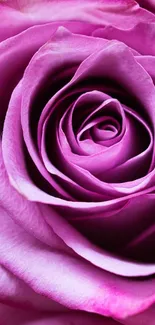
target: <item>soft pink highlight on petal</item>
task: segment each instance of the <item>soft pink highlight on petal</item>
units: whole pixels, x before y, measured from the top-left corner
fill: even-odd
[[[122,0],[115,1],[115,0],[110,1],[104,0],[86,0],[84,3],[78,0],[55,1],[41,0],[34,1],[29,0],[27,1],[21,0],[17,1],[13,0],[6,1],[0,3],[1,39],[4,39],[20,32],[36,24],[44,24],[53,21],[61,21],[65,19],[67,21],[80,21],[102,26],[111,25],[126,29],[127,28],[133,26],[139,21],[150,22],[155,21],[154,15],[138,6],[137,2],[130,0],[126,1]],[[11,25],[9,24],[11,20]]]

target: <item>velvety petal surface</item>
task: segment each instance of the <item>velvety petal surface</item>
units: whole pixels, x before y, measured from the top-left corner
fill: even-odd
[[[0,147],[0,276],[0,321],[7,325],[62,325],[66,324],[153,325],[155,294],[154,264],[155,228],[154,224],[155,156],[154,152],[155,118],[154,112],[155,100],[154,44],[155,28],[155,19],[152,1],[112,0],[61,1],[33,0],[7,0],[0,3],[0,88],[1,108],[0,113],[2,136]],[[118,321],[110,320],[110,316]]]
[[[122,77],[119,81],[123,86],[127,87],[127,90],[131,92],[133,96],[138,99],[139,105],[143,105],[145,114],[147,114],[152,124],[154,123],[152,114],[152,110],[155,94],[154,86],[149,76],[136,62],[126,47],[121,44],[114,44],[101,52],[100,54],[93,54],[92,57],[86,60],[86,72],[85,69],[85,63],[83,62],[74,77],[69,84],[58,92],[49,102],[44,111],[46,115],[51,106],[52,102],[53,102],[70,87],[87,78],[94,72],[103,55],[105,63],[107,60],[106,66],[103,65],[102,70],[99,74],[95,72],[94,77],[100,77],[101,74],[117,81],[117,74],[120,69]],[[118,192],[131,193],[138,189],[136,188],[142,189],[144,184],[150,183],[153,176],[153,172],[147,175],[142,182],[142,180],[137,180],[133,183],[125,184],[122,186],[118,184],[111,186],[99,181],[97,181],[91,176],[90,176],[77,166],[76,170],[78,173],[83,175],[89,184],[93,184],[94,191],[98,187],[102,193],[106,192],[113,195]],[[30,109],[30,105],[33,94],[32,89],[29,84],[28,86],[29,74],[27,71],[23,80],[22,99],[22,104],[24,108],[22,116],[25,140],[32,158],[38,166],[39,170],[41,170],[41,162],[38,161],[36,150],[34,150],[34,145],[32,144],[31,137],[27,128],[28,126],[29,112],[25,112]],[[132,74],[128,73],[128,65],[132,65],[134,70],[134,74],[141,74],[141,81],[137,83]],[[127,58],[126,65],[118,60],[121,50]],[[53,58],[55,55],[55,51],[49,52],[43,56],[46,64],[46,57],[50,63],[49,57]],[[100,43],[100,39],[96,39],[94,45],[96,44],[99,49],[107,43]],[[113,59],[116,68],[109,73],[108,64],[112,64]],[[61,34],[60,32],[56,35],[63,35],[63,43],[64,41],[66,32]],[[48,74],[45,69],[47,64],[43,67],[44,75]],[[66,34],[67,43],[70,38],[70,34]],[[69,173],[74,172],[73,164]],[[89,47],[83,55],[88,55]],[[65,157],[65,163],[63,161],[63,166],[68,163]],[[108,56],[108,53],[111,53],[111,62]],[[30,97],[28,97],[28,89],[30,89]],[[40,76],[36,81],[38,87],[39,80]],[[36,86],[34,81],[33,83],[34,91]],[[72,60],[77,60],[77,55],[75,59],[73,55]],[[83,40],[79,35],[79,42]],[[52,74],[52,60],[50,70]],[[35,71],[34,66],[35,66],[32,62],[33,69],[32,71]],[[20,94],[18,94],[18,99],[20,103]],[[38,58],[33,61],[38,63]],[[126,81],[124,77],[126,73],[127,79]],[[58,64],[59,66],[59,59],[57,56]],[[23,88],[26,94],[23,94]],[[57,43],[61,45],[61,41]],[[32,75],[30,73],[31,79],[32,81]],[[91,39],[94,43],[94,38]],[[122,68],[124,72],[122,75]],[[89,66],[93,66],[90,69]],[[27,70],[31,72],[31,69]],[[61,47],[60,48],[60,54],[61,52]],[[61,160],[64,159],[62,156]],[[42,60],[42,65],[44,64]],[[38,162],[40,166],[39,168]],[[69,163],[70,167],[71,163]],[[75,181],[77,183],[76,178]],[[36,68],[37,70],[37,63]]]
[[[154,21],[154,15],[138,6],[135,1],[128,0],[110,1],[104,0],[92,1],[88,0],[83,3],[78,0],[70,1],[72,0],[62,1],[54,1],[42,0],[36,1],[27,0],[29,1],[21,0],[18,1],[14,0],[8,0],[0,3],[0,19],[1,23],[0,27],[1,33],[0,31],[1,40],[5,39],[22,31],[27,28],[37,24],[44,24],[48,22],[55,21],[61,22],[63,20],[67,21],[86,22],[97,25],[111,25],[118,26],[125,28],[132,26],[141,21]]]
[[[13,37],[9,38],[4,41],[0,43],[0,68],[1,72],[0,85],[1,111],[0,109],[1,124],[3,124],[4,119],[7,109],[10,97],[13,90],[21,78],[23,74],[25,69],[34,53],[45,43],[50,40],[52,36],[55,32],[59,26],[59,22],[54,22],[36,26],[34,26],[28,29]],[[81,33],[83,29],[83,23],[79,22],[79,23],[67,21],[61,21],[61,25],[68,28],[72,31],[77,33]],[[84,28],[86,33],[91,34],[93,29],[90,25],[86,23]],[[18,61],[16,59],[18,55]],[[2,29],[5,31],[7,29]]]
[[[76,35],[76,36],[61,28],[54,36],[53,41],[43,46],[33,58],[24,75],[23,79],[16,88],[13,93],[5,122],[3,136],[3,151],[4,159],[10,181],[15,188],[31,200],[35,200],[39,202],[54,204],[55,208],[51,207],[45,215],[47,221],[57,234],[61,238],[74,250],[79,254],[98,266],[121,275],[137,276],[150,274],[154,272],[154,265],[130,263],[112,256],[90,244],[90,242],[81,237],[79,233],[68,224],[65,219],[81,231],[90,239],[91,229],[92,226],[98,229],[103,219],[103,226],[107,223],[107,227],[111,226],[111,237],[116,225],[114,220],[109,222],[104,221],[105,216],[115,216],[123,208],[124,214],[127,214],[126,220],[129,221],[132,210],[135,209],[139,197],[141,202],[141,192],[137,193],[137,188],[146,191],[145,185],[153,180],[154,171],[144,177],[144,180],[137,180],[130,183],[122,184],[109,184],[102,182],[86,171],[72,165],[64,158],[63,167],[67,163],[71,167],[67,170],[68,176],[55,166],[45,166],[39,156],[39,152],[29,127],[29,122],[31,107],[36,91],[42,83],[42,75],[46,76],[50,72],[52,74],[63,66],[68,67],[69,61],[76,66],[81,60],[85,59],[75,73],[71,71],[71,76],[74,75],[72,79],[48,101],[43,112],[46,118],[51,112],[50,108],[54,101],[60,97],[73,86],[78,86],[78,83],[92,75],[100,77],[102,74],[116,80],[119,74],[119,82],[138,99],[139,105],[143,105],[143,110],[147,115],[152,124],[154,120],[152,113],[154,98],[154,86],[151,79],[144,69],[139,65],[131,52],[121,43],[108,43],[105,40]],[[30,176],[27,168],[23,143],[22,138],[22,128],[23,126],[24,138],[30,154],[39,171],[54,188],[47,192],[35,185]],[[81,192],[81,196],[88,195],[93,197],[94,202],[76,202],[62,185],[62,181],[75,190]],[[122,197],[113,199],[107,201],[95,202],[96,197],[100,194],[99,198],[107,192],[112,196],[123,192],[129,194],[126,198]],[[139,229],[138,224],[139,220],[135,221],[135,230],[131,227],[132,230],[126,239],[130,242],[138,235],[144,231],[145,223]],[[147,226],[148,228],[152,226],[152,211]],[[61,183],[49,174],[49,171],[61,179]],[[78,184],[79,180],[76,176],[77,172],[82,175],[81,184]],[[108,248],[108,240],[103,241],[103,248]],[[94,46],[94,51],[102,49],[97,54],[95,53],[89,56]],[[102,60],[102,70],[98,71],[97,67]],[[22,105],[22,127],[21,127],[20,113],[21,105]],[[131,199],[131,208],[127,209],[125,207]],[[85,233],[86,225],[86,220],[89,225],[89,231]],[[124,56],[124,62],[119,62],[120,55]],[[98,239],[103,237],[102,232],[97,234]],[[80,223],[83,219],[84,225],[81,230]],[[63,59],[60,66],[60,58],[63,52]],[[59,191],[60,196],[56,195],[55,190]],[[62,194],[65,198],[68,194],[67,200],[61,198]],[[115,68],[108,72],[111,65]],[[19,148],[17,157],[15,148]],[[74,168],[75,172],[71,174],[71,168]],[[138,82],[133,76],[137,74]],[[40,178],[39,182],[41,187],[43,184]],[[64,207],[65,209],[65,218],[62,220],[64,216]],[[96,214],[96,220],[92,216]],[[127,247],[127,241],[123,243]],[[119,232],[117,237],[121,238]],[[16,129],[13,128],[16,122]],[[64,228],[69,230],[64,232]],[[116,267],[113,269],[114,262]],[[67,51],[70,47],[70,53]],[[16,115],[13,114],[16,109]],[[72,47],[68,46],[72,43]],[[76,219],[77,214],[79,220]],[[94,243],[98,244],[94,239]],[[118,242],[118,246],[122,244]],[[104,259],[100,258],[104,255]]]
[[[93,35],[97,37],[102,37],[110,40],[118,40],[124,43],[130,47],[134,49],[143,55],[155,55],[155,47],[154,43],[155,33],[155,24],[154,22],[150,23],[145,22],[141,22],[130,28],[125,30],[126,29],[117,28],[114,26],[106,26],[105,28],[101,28],[97,29],[93,32]]]
[[[29,235],[13,222],[5,211],[1,208],[1,225],[2,229],[0,257],[1,264],[16,276],[30,286],[37,293],[64,304],[71,308],[76,308],[118,318],[122,318],[141,311],[148,307],[154,300],[154,280],[145,281],[135,280],[133,285],[133,281],[128,279],[122,278],[98,269],[87,263],[64,252],[59,252],[56,248],[48,247]],[[135,295],[135,287],[137,293]]]
[[[69,324],[80,325],[84,325],[82,324],[91,325],[118,325],[121,323],[116,321],[96,315],[76,311],[72,311],[65,313],[51,313],[31,312],[27,313],[26,311],[15,308],[5,305],[1,304],[0,307],[0,313],[1,321],[3,321],[3,324],[8,325],[63,325]]]
[[[64,245],[60,248],[59,243],[49,245],[45,245],[42,241],[36,239],[29,234],[31,229],[27,232],[19,226],[13,220],[14,216],[7,212],[7,206],[12,206],[10,199],[15,200],[13,188],[9,199],[6,203],[4,211],[3,200],[1,202],[1,244],[0,255],[1,265],[19,279],[24,282],[37,293],[45,296],[71,308],[76,308],[114,317],[121,318],[145,309],[154,301],[154,280],[151,279],[147,281],[135,280],[133,285],[133,280],[119,277],[94,267],[90,264],[78,258],[78,257],[66,250]],[[4,184],[3,193],[8,194],[8,182],[7,175],[3,172],[1,175],[1,184]],[[16,196],[17,208],[19,210],[20,202],[18,196]],[[47,211],[42,210],[42,219],[47,215]],[[8,290],[6,286],[5,292],[8,300]],[[49,308],[49,301],[46,307],[46,302],[44,308]],[[22,293],[22,287],[17,291]],[[54,240],[54,232],[51,239]],[[137,295],[134,293],[136,288]],[[5,289],[5,280],[3,286]]]
[[[43,296],[36,294],[36,292],[31,289],[31,287],[10,272],[5,268],[1,266],[0,271],[0,283],[1,287],[0,292],[0,302],[9,306],[14,306],[12,307],[21,309],[20,308],[28,312],[28,311],[32,312],[39,311],[61,312],[66,310],[68,309],[54,301]]]

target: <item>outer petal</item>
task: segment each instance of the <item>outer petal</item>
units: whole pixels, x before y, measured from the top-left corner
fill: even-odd
[[[75,311],[71,311],[67,313],[51,314],[53,313],[30,312],[28,313],[22,310],[6,306],[1,304],[0,307],[0,320],[2,325],[72,325],[70,324],[79,325],[114,325],[118,325],[121,323],[116,321],[110,319],[87,313]]]
[[[135,1],[131,0],[118,0],[117,2],[114,0],[110,1],[106,0],[87,0],[83,2],[79,0],[54,1],[44,0],[27,1],[23,0],[15,1],[17,0],[8,0],[0,4],[0,12],[1,30],[0,34],[1,40],[20,32],[25,29],[36,24],[40,24],[53,21],[60,21],[64,20],[69,21],[83,21],[103,26],[108,24],[125,28],[133,26],[140,21],[146,21],[150,22],[155,20],[154,15],[139,7]]]
[[[1,181],[0,194],[0,205],[10,214],[12,218],[16,220],[17,223],[22,224],[22,226],[34,236],[40,240],[48,245],[53,247],[57,247],[57,249],[69,251],[68,247],[64,244],[62,240],[57,236],[47,224],[44,219],[38,205],[27,200],[14,190],[10,183],[6,174],[5,167],[2,159],[1,148],[0,150],[0,177]]]
[[[60,312],[65,311],[68,309],[56,302],[43,296],[39,295],[35,292],[25,283],[10,272],[5,268],[1,266],[0,269],[0,302],[9,306],[9,305],[15,308],[20,308],[26,311],[32,312],[41,311],[39,312],[45,311]],[[1,312],[0,315],[1,316]],[[1,321],[1,317],[0,318]]]
[[[155,85],[155,56],[137,56],[136,60],[137,58],[137,60],[144,68],[149,74],[152,78]]]
[[[139,52],[140,54],[147,55],[155,55],[155,46],[154,42],[155,36],[155,23],[146,23],[142,22],[138,24],[137,24],[131,28],[125,30],[112,26],[108,26],[104,28],[100,28],[94,31],[93,34],[96,37],[101,37],[105,38],[109,40],[118,40],[125,43],[125,44]]]
[[[0,69],[1,73],[0,78],[0,99],[1,103],[0,116],[0,124],[3,123],[4,117],[8,107],[8,103],[12,92],[14,88],[19,81],[23,74],[25,69],[34,53],[45,43],[50,39],[57,29],[60,24],[56,22],[54,23],[49,23],[44,25],[34,26],[23,32],[0,43]],[[62,21],[60,25],[67,27],[74,32],[79,33],[83,30],[83,23],[77,23],[66,21]],[[85,23],[85,33],[91,33],[94,28]],[[3,19],[2,21],[0,17],[0,28],[1,30]],[[2,34],[0,30],[0,38]],[[0,9],[0,16],[1,14],[1,7]],[[5,27],[3,31],[6,31]],[[16,59],[18,55],[18,60]]]
[[[0,259],[1,265],[15,275],[21,281],[23,281],[37,293],[65,305],[70,308],[84,310],[121,319],[144,310],[155,301],[155,296],[154,291],[155,281],[152,279],[146,281],[134,280],[134,286],[132,279],[124,278],[109,273],[103,270],[100,270],[77,256],[75,257],[65,250],[61,249],[59,245],[46,245],[33,237],[15,223],[10,216],[12,211],[8,211],[1,206],[0,213],[1,232],[0,235]],[[3,282],[4,291],[8,298],[9,294],[9,288],[7,292],[6,279],[9,284],[11,278],[7,275]],[[7,197],[11,198],[9,207],[13,207],[15,203],[14,192],[10,193]],[[20,288],[16,285],[18,294],[22,294],[22,287]],[[49,302],[44,308],[49,310]],[[5,183],[1,175],[1,183]],[[9,199],[6,204],[9,206]],[[37,309],[37,300],[35,303]],[[32,298],[29,297],[31,303]]]

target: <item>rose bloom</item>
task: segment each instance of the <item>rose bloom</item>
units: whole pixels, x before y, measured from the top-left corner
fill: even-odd
[[[155,324],[155,167],[155,0],[85,0],[0,0],[0,123],[1,132],[0,153],[0,273],[0,325],[148,325]]]

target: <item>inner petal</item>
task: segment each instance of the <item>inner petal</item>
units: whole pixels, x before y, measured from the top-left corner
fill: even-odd
[[[118,130],[116,125],[113,125],[113,121],[111,118],[110,122],[108,119],[105,119],[105,121],[100,123],[94,127],[93,127],[91,131],[92,135],[95,139],[96,141],[100,141],[109,140],[113,138],[118,134]],[[119,125],[118,126],[119,128]]]
[[[82,146],[79,140],[78,134],[81,127],[82,124],[83,126],[83,121],[99,106],[100,106],[103,101],[110,97],[101,91],[94,90],[92,91],[87,91],[78,97],[78,98],[72,106],[71,109],[69,106],[69,108],[60,121],[59,132],[60,138],[63,131],[63,134],[62,141],[65,134],[65,136],[67,141],[70,147],[72,152],[75,153],[79,154],[86,155],[88,154]]]
[[[112,169],[100,178],[105,181],[119,183],[129,184],[130,181],[134,180],[143,176],[147,174],[151,165],[151,161],[153,148],[153,137],[150,129],[146,122],[136,113],[129,108],[125,107],[125,112],[127,121],[129,121],[129,127],[132,127],[132,133],[131,131],[132,136],[130,139],[133,147],[135,151],[133,156],[126,161],[115,168]]]
[[[119,102],[115,99],[113,99],[108,96],[109,98],[103,101],[104,102],[89,114],[81,125],[77,133],[77,140],[82,148],[89,154],[96,154],[97,152],[101,152],[106,149],[106,147],[115,143],[120,140],[123,135],[125,128],[125,123],[124,112]],[[116,139],[115,135],[118,135],[117,139]],[[105,129],[109,128],[110,130]],[[111,140],[111,142],[108,141]]]

